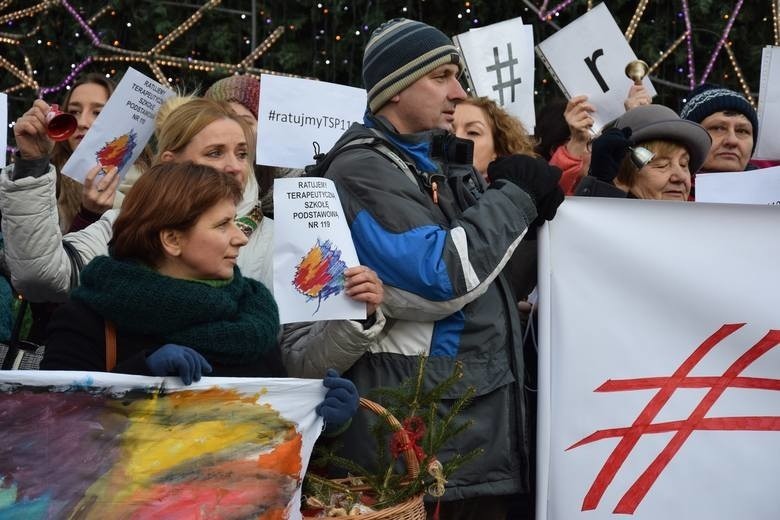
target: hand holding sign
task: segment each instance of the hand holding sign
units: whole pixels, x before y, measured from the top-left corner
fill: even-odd
[[[146,144],[154,133],[156,113],[167,98],[174,95],[172,91],[135,70],[130,67],[77,148],[63,167],[63,173],[83,183],[87,172],[97,163],[106,171],[112,168],[117,168],[120,178],[124,178],[125,173],[138,157]]]
[[[636,59],[635,55],[606,6],[602,3],[539,44],[537,48],[537,53],[558,83],[568,99],[577,94],[585,94],[596,109],[594,116],[594,130],[599,131],[603,125],[624,113],[624,98],[632,83],[624,74],[625,66]],[[656,92],[648,78],[644,78],[642,82],[651,98]]]
[[[46,116],[49,112],[50,106],[42,100],[36,100],[31,108],[18,119],[14,127],[14,134],[20,156],[24,159],[32,160],[48,156],[51,154],[54,144],[52,140],[48,137],[47,129]]]

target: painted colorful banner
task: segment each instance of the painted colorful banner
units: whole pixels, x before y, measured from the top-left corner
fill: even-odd
[[[106,171],[116,166],[122,179],[130,167],[137,159],[154,133],[157,112],[166,99],[174,95],[171,90],[132,68],[128,68],[117,87],[96,119],[62,169],[63,173],[82,183],[89,170],[99,163]]]
[[[314,443],[323,425],[315,410],[326,391],[319,380],[283,379],[207,378],[186,388],[176,384],[174,378],[151,378],[116,374],[77,372],[0,371],[0,427],[5,441],[0,445],[0,518],[46,519],[51,518],[110,519],[193,519],[197,518],[286,520],[300,518],[301,484]]]
[[[344,272],[347,268],[357,266],[359,261],[333,180],[321,178],[292,178],[288,179],[276,179],[274,183],[274,297],[278,303],[281,323],[342,319],[366,319],[366,306],[349,298],[344,291],[345,278]]]
[[[773,239],[780,224],[780,214],[774,206],[724,205],[572,197],[567,199],[540,238],[540,298],[539,476],[537,520],[675,519],[700,520],[777,520],[780,508],[775,479],[780,462],[780,270],[780,242]]]

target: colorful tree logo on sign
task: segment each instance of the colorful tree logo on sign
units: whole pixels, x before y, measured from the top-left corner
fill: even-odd
[[[101,166],[105,168],[115,167],[121,171],[124,166],[128,163],[137,145],[136,131],[132,130],[127,134],[122,135],[105,144],[96,154],[97,159]]]
[[[339,294],[344,289],[344,272],[347,267],[345,263],[341,258],[341,251],[336,247],[332,245],[330,239],[322,243],[318,238],[316,244],[304,256],[296,268],[293,284],[297,291],[306,296],[308,301],[318,299],[317,308],[313,314],[318,312],[322,301],[331,296]]]

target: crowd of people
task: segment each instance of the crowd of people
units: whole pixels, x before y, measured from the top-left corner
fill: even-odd
[[[536,372],[535,351],[524,342],[523,331],[533,319],[533,294],[536,283],[536,229],[554,216],[565,195],[693,201],[695,174],[748,170],[758,131],[756,111],[742,94],[709,84],[694,91],[680,113],[653,103],[643,86],[633,86],[626,94],[625,113],[594,136],[594,107],[582,94],[542,109],[534,137],[492,99],[469,96],[460,83],[465,61],[450,38],[429,24],[394,18],[375,29],[364,51],[363,78],[369,101],[363,121],[345,132],[318,173],[335,181],[361,264],[345,271],[346,293],[367,306],[367,318],[281,325],[272,292],[273,178],[303,175],[302,171],[254,165],[260,83],[249,75],[219,79],[203,96],[180,95],[168,100],[157,115],[155,137],[120,185],[116,170],[90,169],[81,185],[60,171],[110,96],[114,85],[99,74],[88,74],[73,84],[61,107],[77,117],[78,129],[71,139],[54,144],[46,134],[47,102],[38,99],[14,124],[15,157],[0,175],[4,277],[0,342],[11,337],[11,288],[33,304],[32,339],[46,346],[41,369],[110,371],[157,376],[179,376],[186,385],[206,375],[323,378],[328,393],[320,410],[329,429],[341,429],[342,455],[370,467],[375,451],[365,434],[366,419],[357,412],[358,395],[377,387],[396,386],[417,373],[418,355],[428,355],[425,384],[433,386],[448,377],[458,362],[465,376],[440,402],[439,413],[446,414],[467,386],[475,389],[474,398],[457,419],[473,424],[437,455],[442,461],[475,448],[483,449],[479,458],[449,477],[438,513],[443,519],[532,518],[535,395],[531,390]],[[347,147],[358,139],[368,146]]]

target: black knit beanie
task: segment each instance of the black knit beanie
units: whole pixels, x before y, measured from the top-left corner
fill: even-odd
[[[371,112],[375,113],[394,96],[408,87],[416,81],[443,64],[453,63],[459,67],[459,74],[463,69],[463,61],[458,50],[449,38],[439,30],[421,22],[401,18],[397,18],[384,23],[374,30],[364,51],[363,66],[363,82],[368,94],[368,104]]]
[[[756,111],[747,99],[737,92],[712,84],[703,84],[692,91],[688,100],[680,112],[680,117],[700,124],[704,119],[714,113],[722,111],[732,111],[742,114],[750,121],[753,132],[753,150],[757,142],[758,132],[758,120]]]

